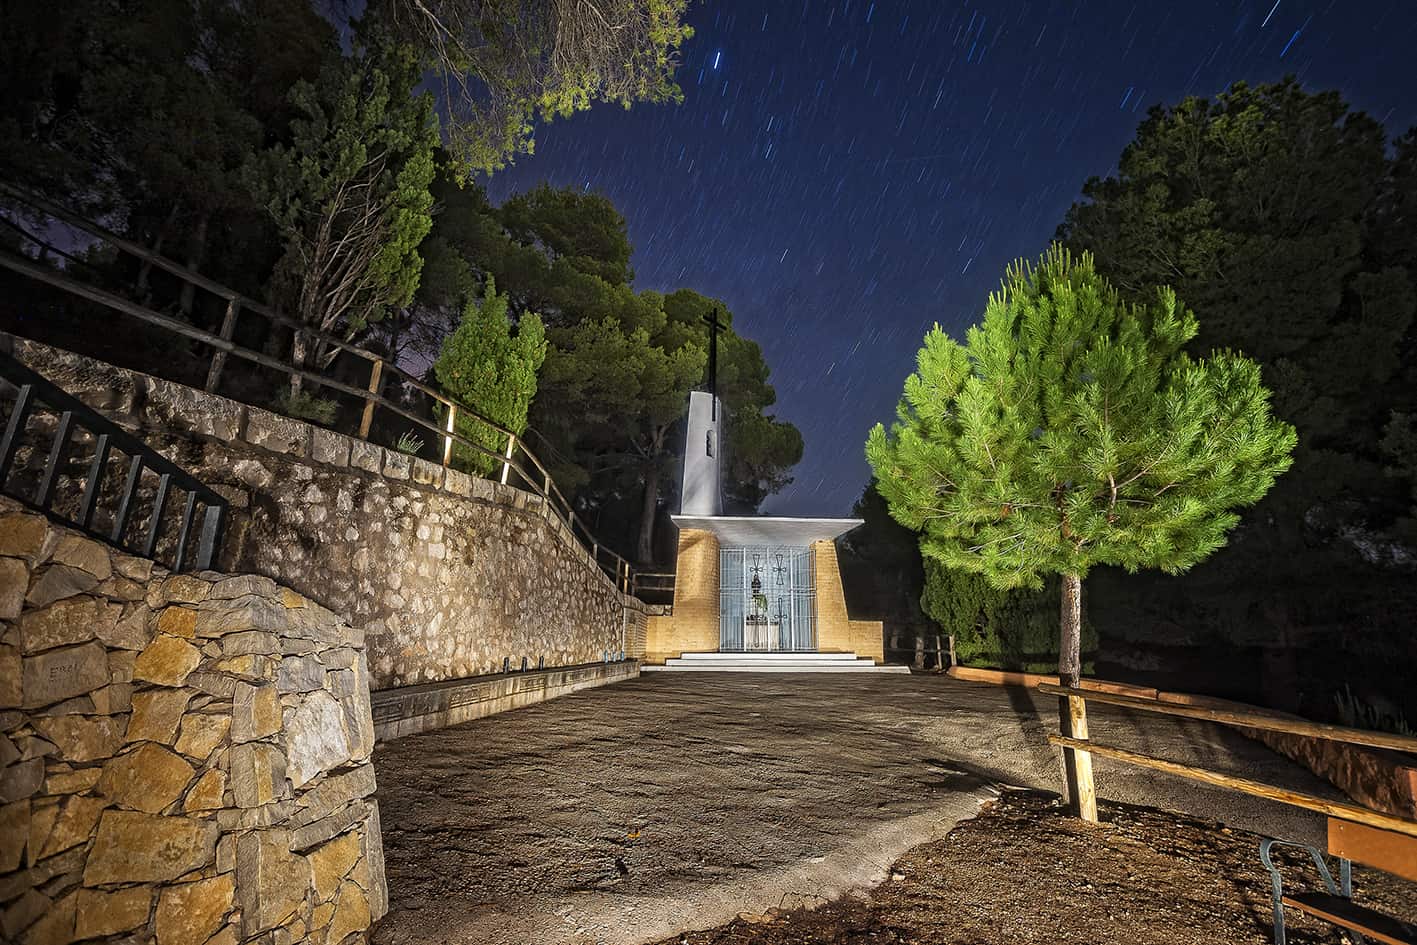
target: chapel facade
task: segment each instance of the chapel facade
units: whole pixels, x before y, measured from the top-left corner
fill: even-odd
[[[670,516],[679,533],[672,613],[648,619],[645,662],[650,666],[708,667],[707,654],[720,654],[736,669],[757,665],[870,669],[883,664],[883,629],[881,621],[852,619],[847,611],[835,540],[862,523],[860,519],[722,515],[721,493],[722,409],[717,398],[705,390],[690,393],[682,483],[681,513]]]

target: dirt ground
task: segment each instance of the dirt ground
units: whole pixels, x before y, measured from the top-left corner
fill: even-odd
[[[1008,785],[1060,791],[1058,756],[1045,739],[1056,727],[1056,700],[1026,691],[921,675],[668,674],[662,673],[379,745],[375,754],[390,893],[390,914],[375,928],[375,945],[637,945],[728,922],[741,913],[818,904],[878,885],[910,848],[942,838]],[[1261,745],[1219,725],[1098,707],[1090,720],[1094,739],[1333,798],[1337,791]],[[1097,788],[1102,799],[1195,813],[1270,835],[1322,841],[1322,819],[1291,808],[1099,759]],[[1047,867],[1022,861],[1021,874]]]
[[[1010,791],[940,840],[915,847],[894,864],[888,881],[864,896],[843,898],[816,909],[741,917],[722,927],[667,938],[660,945],[1041,945],[1061,942],[1142,945],[1273,945],[1269,876],[1257,859],[1257,835],[1152,809],[1107,803],[1102,804],[1103,827],[1087,825],[1069,816],[1054,794]],[[1354,900],[1417,924],[1417,885],[1355,866]],[[1288,941],[1294,945],[1335,945],[1347,941],[1336,928],[1291,910],[1287,911]],[[1320,886],[1311,862],[1287,855],[1279,857],[1289,891]]]

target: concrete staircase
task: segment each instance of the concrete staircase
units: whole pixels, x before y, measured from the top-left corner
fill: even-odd
[[[747,672],[770,673],[909,673],[908,667],[893,665],[879,665],[869,658],[859,657],[854,653],[724,652],[684,653],[681,657],[668,659],[664,665],[642,665],[641,672]]]

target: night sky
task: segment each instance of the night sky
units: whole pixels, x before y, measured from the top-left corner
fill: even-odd
[[[800,427],[807,447],[793,484],[763,506],[771,514],[846,515],[870,476],[862,445],[870,425],[890,418],[925,331],[936,321],[958,337],[979,315],[1008,262],[1040,253],[1088,176],[1108,174],[1150,106],[1221,91],[1236,79],[1263,83],[1294,73],[1309,89],[1340,88],[1351,104],[1384,121],[1393,135],[1417,123],[1417,3],[1412,0],[1164,0],[1068,0],[1000,3],[728,0],[695,4],[680,77],[683,105],[605,107],[538,131],[536,154],[490,180],[495,199],[543,181],[605,192],[627,217],[638,289],[690,288],[726,300],[738,331],[761,342],[780,398],[775,412]]]

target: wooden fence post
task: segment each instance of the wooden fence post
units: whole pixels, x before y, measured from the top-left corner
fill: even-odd
[[[510,467],[510,461],[512,457],[516,439],[515,434],[509,433],[505,454],[505,460],[503,464],[500,479],[501,484],[506,485],[508,482]]]
[[[367,441],[372,424],[372,420],[380,385],[383,364],[383,360],[373,360],[371,368],[371,373],[368,385],[369,396],[366,400],[361,419],[358,436]]]
[[[455,418],[457,408],[455,404],[449,404],[446,428],[448,435],[444,438],[445,440],[442,463],[445,467],[450,465],[451,455],[453,443],[452,435],[454,432]]]
[[[957,665],[957,660],[955,648],[955,636],[951,634],[947,636],[948,648],[948,658],[950,667]]]
[[[936,642],[937,670],[943,670],[947,668],[943,637],[940,635],[936,635]]]
[[[1090,752],[1065,746],[1063,753],[1064,779],[1068,790],[1070,801],[1077,815],[1086,822],[1098,823],[1096,795]],[[1064,736],[1080,741],[1088,741],[1088,734],[1085,701],[1081,696],[1060,696],[1060,720]]]
[[[227,351],[217,349],[213,354],[204,388],[207,393],[215,393],[227,356]],[[226,308],[219,334],[222,339],[229,342],[234,334],[234,329],[241,305],[237,298],[231,298]]]

